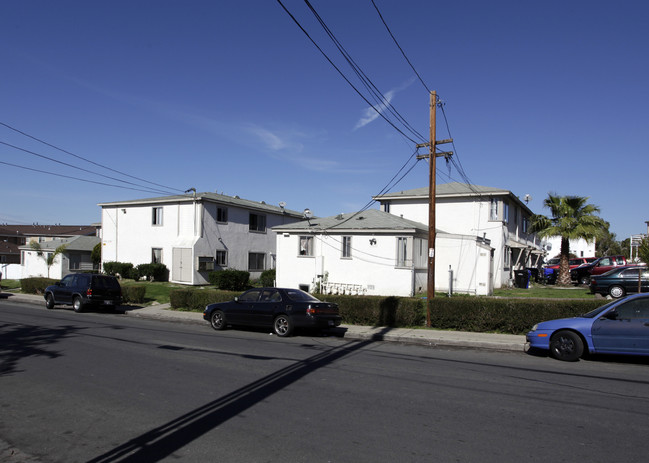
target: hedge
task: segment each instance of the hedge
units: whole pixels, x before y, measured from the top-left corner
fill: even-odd
[[[441,329],[456,330],[476,332],[496,332],[514,334],[525,334],[536,323],[552,319],[573,317],[593,310],[609,301],[602,299],[583,300],[575,299],[505,299],[485,297],[460,297],[450,298],[440,297],[432,300],[430,304],[431,327]]]
[[[146,286],[142,285],[131,285],[127,286],[121,286],[122,292],[123,303],[135,303],[140,304],[144,302],[145,300]]]
[[[56,282],[60,280],[55,279],[40,277],[34,277],[30,278],[25,278],[20,280],[21,288],[21,292],[29,294],[44,294],[45,288],[56,283]]]
[[[227,270],[213,271],[208,274],[208,279],[211,284],[224,291],[241,291],[246,290],[249,286],[250,272],[230,269],[229,269]]]
[[[179,289],[170,291],[170,304],[173,309],[182,309],[192,311],[203,311],[208,304],[219,302],[225,302],[233,300],[235,296],[241,295],[240,291],[227,291],[207,289]]]

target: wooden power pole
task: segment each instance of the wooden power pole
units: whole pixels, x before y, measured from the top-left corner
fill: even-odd
[[[436,153],[436,146],[440,144],[453,143],[453,139],[447,139],[439,141],[436,140],[436,119],[437,97],[436,91],[431,91],[430,96],[430,142],[425,144],[418,144],[416,148],[429,147],[429,155],[418,155],[418,159],[429,158],[429,227],[428,242],[429,246],[428,253],[427,282],[427,315],[426,322],[427,326],[431,326],[430,313],[430,301],[434,298],[435,290],[435,251],[436,229],[436,158],[439,156],[451,156],[453,152],[446,152]]]
[[[431,324],[430,315],[430,301],[434,298],[435,284],[435,264],[436,212],[435,208],[436,188],[436,118],[437,96],[436,91],[430,92],[430,130],[429,153],[429,229],[428,242],[429,246],[428,253],[427,282],[427,314],[426,323],[429,328]]]

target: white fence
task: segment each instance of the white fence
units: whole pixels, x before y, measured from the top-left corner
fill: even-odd
[[[8,264],[4,263],[0,265],[0,271],[2,279],[22,279],[22,267],[19,263],[12,264]]]

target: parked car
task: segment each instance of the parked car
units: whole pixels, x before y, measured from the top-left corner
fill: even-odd
[[[601,257],[588,264],[582,265],[571,270],[571,279],[580,284],[588,285],[590,282],[591,275],[599,275],[607,272],[615,268],[627,265],[626,257],[620,255],[618,256],[611,256]]]
[[[590,285],[589,284],[591,293],[596,294],[609,295],[614,298],[619,298],[624,296],[628,293],[638,292],[639,275],[642,271],[641,284],[641,292],[649,292],[649,271],[646,267],[630,266],[613,269],[601,275],[591,276]]]
[[[615,300],[586,314],[577,317],[540,322],[525,336],[530,348],[549,352],[552,357],[566,361],[576,361],[586,352],[593,354],[649,355],[649,294],[637,294]]]
[[[255,288],[245,292],[231,302],[208,304],[204,310],[203,318],[208,321],[215,330],[223,330],[229,325],[271,327],[276,335],[283,337],[290,336],[295,328],[302,327],[323,329],[341,325],[342,318],[339,314],[338,304],[323,302],[306,292],[297,289],[275,288]]]
[[[554,258],[549,260],[543,268],[543,274],[546,282],[553,285],[556,281],[560,265],[559,264],[560,258]],[[581,257],[569,259],[569,266],[570,270],[590,263],[595,261],[597,259],[594,257]]]
[[[84,273],[67,274],[63,279],[53,285],[49,286],[45,289],[44,296],[47,308],[52,309],[57,305],[72,305],[75,312],[81,312],[86,306],[97,306],[114,308],[120,305],[122,301],[121,287],[116,277],[107,275]]]

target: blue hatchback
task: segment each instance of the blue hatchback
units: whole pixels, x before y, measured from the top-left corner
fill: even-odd
[[[585,351],[592,354],[598,353],[632,355],[649,355],[649,294],[637,294],[613,301],[586,314],[572,318],[560,319],[537,323],[526,336],[530,348],[548,351],[552,357],[560,360],[577,361]]]

